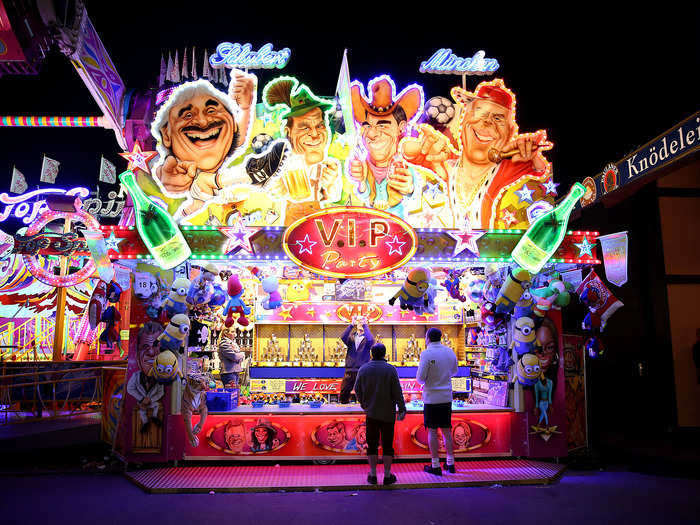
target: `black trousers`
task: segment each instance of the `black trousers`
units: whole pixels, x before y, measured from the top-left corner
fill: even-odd
[[[341,404],[345,404],[349,403],[351,394],[357,377],[358,371],[345,371],[344,377],[343,377],[341,385],[340,390],[339,400]]]
[[[378,455],[378,446],[381,438],[383,456],[394,456],[393,439],[394,441],[394,421],[388,422],[366,417],[366,429],[367,455]]]

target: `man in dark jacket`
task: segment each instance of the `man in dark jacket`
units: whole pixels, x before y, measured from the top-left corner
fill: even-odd
[[[366,432],[367,452],[370,469],[367,480],[371,484],[377,484],[376,467],[378,460],[378,448],[380,437],[382,445],[384,470],[383,485],[389,485],[396,482],[396,476],[391,473],[391,469],[394,453],[393,444],[395,419],[404,420],[406,411],[402,390],[396,369],[385,360],[386,348],[382,343],[373,346],[371,350],[372,360],[361,367],[358,373],[354,388],[358,400],[366,415]]]
[[[239,374],[243,370],[242,363],[245,358],[245,353],[241,351],[234,338],[234,332],[230,329],[224,329],[221,335],[218,351],[220,362],[220,377],[224,386],[229,386],[234,388],[238,386]]]
[[[358,371],[360,367],[369,361],[370,357],[370,349],[375,342],[365,318],[358,316],[352,319],[353,323],[348,326],[340,338],[347,347],[345,362],[345,373],[341,384],[340,403],[345,404],[349,403],[351,392],[355,383]]]

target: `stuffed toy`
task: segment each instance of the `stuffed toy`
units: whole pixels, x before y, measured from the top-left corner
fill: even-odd
[[[468,329],[466,344],[470,346],[476,346],[478,345],[480,329],[477,327],[473,327]]]
[[[494,328],[504,323],[504,316],[495,312],[495,307],[493,303],[489,301],[485,301],[480,307],[481,319],[483,326],[490,327]]]
[[[551,280],[543,287],[531,290],[534,302],[533,311],[535,317],[540,319],[544,318],[549,310],[553,308],[561,308],[570,304],[570,296],[569,292],[573,290],[572,284],[561,280],[558,273],[555,273]]]
[[[103,343],[104,343],[111,349],[116,344],[117,348],[121,351],[120,342],[121,344],[119,326],[121,319],[121,315],[115,306],[109,305],[102,313],[99,321],[106,324],[105,328],[98,338]]]
[[[492,358],[491,365],[493,373],[498,374],[507,374],[509,370],[513,363],[510,357],[508,348],[504,346],[496,346],[494,357]]]
[[[532,294],[530,290],[525,290],[520,298],[517,302],[514,309],[512,316],[517,319],[523,317],[532,317],[533,315],[534,302]]]
[[[230,327],[234,325],[233,313],[238,313],[240,316],[237,323],[244,327],[248,325],[249,321],[246,317],[246,315],[250,314],[251,310],[244,302],[241,298],[244,292],[244,289],[238,276],[234,274],[229,277],[228,282],[228,290],[229,300],[223,312],[226,317],[225,324],[226,327]]]
[[[576,290],[582,303],[588,307],[590,312],[584,320],[584,329],[593,329],[598,328],[602,333],[610,316],[616,311],[623,306],[623,303],[616,298],[604,284],[592,269],[587,277],[582,281]]]
[[[430,271],[425,268],[418,267],[411,270],[408,274],[401,288],[388,302],[392,307],[398,298],[401,310],[412,310],[417,306],[427,307],[429,300],[426,294],[430,284]]]
[[[294,281],[287,287],[286,296],[287,301],[291,302],[302,301],[308,301],[310,297],[310,292],[312,287],[312,283],[308,281]]]
[[[516,367],[516,374],[519,383],[524,386],[530,386],[534,385],[540,376],[541,370],[538,357],[534,354],[526,353],[518,359]]]
[[[603,355],[605,351],[604,345],[599,337],[595,335],[591,335],[586,341],[584,345],[585,350],[591,358],[596,358]]]
[[[211,308],[215,308],[223,305],[226,303],[227,295],[226,291],[218,284],[214,284],[213,287],[214,291],[207,305]]]
[[[503,314],[510,314],[513,310],[517,302],[525,291],[530,287],[530,280],[532,276],[528,271],[516,266],[508,269],[508,275],[504,282],[499,290],[496,300],[494,303],[496,313]]]
[[[214,293],[214,286],[216,275],[218,274],[218,270],[212,263],[208,263],[202,270],[200,274],[192,281],[188,289],[187,297],[186,299],[188,304],[196,306],[207,304],[211,299]]]
[[[460,279],[462,274],[465,270],[450,270],[444,282],[440,284],[445,287],[450,297],[458,300],[462,302],[466,302],[466,296],[460,292]]]
[[[467,286],[467,296],[470,301],[476,304],[480,304],[483,299],[483,293],[485,282],[483,279],[474,277],[468,281]]]
[[[92,293],[88,307],[88,318],[91,329],[95,330],[101,320],[103,311],[104,311],[107,305],[107,283],[99,279]]]
[[[498,293],[503,284],[504,279],[501,274],[501,270],[497,265],[488,263],[484,269],[485,280],[482,292],[483,300],[494,303],[498,297]]]
[[[176,314],[171,319],[164,332],[157,339],[161,351],[169,351],[183,353],[185,341],[188,336],[190,328],[190,321],[186,314]]]
[[[535,323],[530,317],[521,317],[516,319],[513,325],[512,341],[510,347],[519,357],[525,354],[531,353],[535,353],[535,349],[539,344],[536,338]]]
[[[111,303],[116,303],[120,300],[122,289],[120,285],[115,281],[111,281],[107,287],[106,294],[107,300]]]
[[[262,305],[265,310],[274,310],[282,306],[282,300],[280,292],[278,290],[279,286],[278,279],[272,276],[261,279],[263,291],[270,295],[262,301]]]
[[[158,383],[165,384],[169,384],[173,382],[177,376],[183,377],[182,373],[179,368],[178,359],[174,353],[168,350],[158,353],[154,360],[153,365],[148,374],[150,376],[155,378]]]
[[[418,304],[414,306],[414,311],[416,315],[422,315],[423,313],[434,314],[436,310],[435,300],[437,293],[437,280],[431,277],[429,280],[429,286],[427,291],[425,295],[427,298],[427,305]]]
[[[185,314],[188,312],[188,308],[186,300],[188,291],[190,287],[190,280],[183,278],[177,278],[173,283],[169,294],[163,304],[164,311],[166,312],[168,318],[171,318],[175,315],[180,314]]]
[[[192,372],[187,375],[185,388],[183,392],[181,408],[187,436],[189,442],[192,447],[196,447],[200,444],[197,436],[201,431],[208,415],[206,390],[209,382],[208,376],[198,372]],[[193,428],[192,423],[192,415],[197,413],[200,417],[198,422]]]

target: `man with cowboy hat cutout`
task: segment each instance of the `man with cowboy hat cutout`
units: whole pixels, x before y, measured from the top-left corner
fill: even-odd
[[[327,123],[327,112],[334,107],[334,103],[316,97],[307,86],[300,84],[294,77],[279,77],[266,85],[263,94],[263,100],[269,111],[282,107],[288,109],[280,117],[287,120],[283,126],[283,130],[291,145],[292,152],[287,160],[283,174],[270,180],[265,187],[271,194],[286,198],[288,202],[285,215],[285,225],[339,201],[342,194],[342,181],[340,165],[337,160],[327,156],[330,132]]]
[[[447,183],[449,200],[455,227],[463,227],[468,224],[473,228],[526,229],[529,225],[527,209],[539,201],[546,201],[551,204],[556,193],[551,185],[551,166],[541,153],[552,146],[546,140],[546,132],[542,130],[531,134],[519,134],[515,116],[515,96],[500,79],[480,83],[473,94],[457,86],[451,90],[452,98],[461,105],[458,149],[454,147],[446,136],[427,125],[420,125],[419,137],[406,139],[403,144],[403,154],[409,161],[430,168]],[[505,157],[499,158],[500,153],[506,153]]]
[[[371,100],[367,100],[364,95],[364,86],[357,81],[351,83],[351,95],[354,119],[361,127],[362,142],[367,154],[365,159],[354,158],[349,161],[349,175],[357,184],[357,194],[365,204],[375,208],[385,210],[405,219],[404,198],[413,194],[416,187],[415,171],[406,165],[398,151],[399,142],[405,134],[408,123],[417,118],[424,99],[422,88],[412,83],[396,97],[394,83],[386,74],[369,81],[368,91],[371,95]]]

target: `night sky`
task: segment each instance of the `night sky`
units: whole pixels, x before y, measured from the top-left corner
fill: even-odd
[[[144,88],[156,83],[161,54],[196,45],[200,74],[203,48],[212,52],[220,41],[249,42],[257,49],[267,42],[293,50],[289,65],[284,69],[259,73],[259,88],[279,74],[295,75],[320,95],[333,95],[344,47],[348,49],[351,78],[366,82],[378,74],[391,73],[399,90],[412,81],[423,84],[427,96],[449,96],[449,88],[462,82],[460,76],[419,74],[418,65],[441,47],[450,47],[458,56],[469,56],[481,49],[501,63],[497,74],[517,96],[517,120],[522,132],[546,129],[556,147],[546,155],[553,162],[555,178],[567,188],[571,182],[599,173],[605,164],[619,159],[698,110],[699,9],[658,3],[649,11],[621,12],[597,11],[582,2],[571,8],[549,11],[543,3],[532,2],[522,9],[506,7],[476,8],[456,7],[451,3],[429,2],[419,9],[398,3],[362,2],[346,4],[343,14],[302,1],[279,4],[255,1],[256,7],[223,7],[224,2],[87,2],[88,12],[127,88]],[[24,173],[32,189],[38,184],[43,153],[61,162],[58,180],[60,186],[93,185],[97,182],[100,154],[113,161],[120,171],[126,167],[112,131],[99,129],[34,129],[0,128],[0,172],[3,183],[0,191],[8,191],[13,164]],[[99,115],[99,109],[67,58],[55,49],[48,55],[38,76],[0,78],[0,115]],[[483,77],[467,77],[467,88],[473,90]]]

